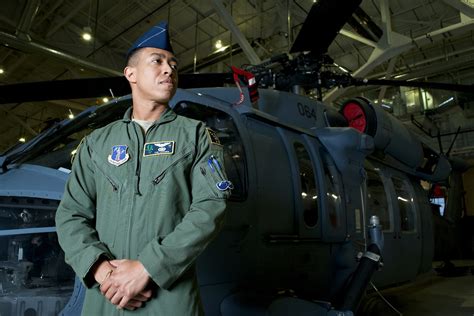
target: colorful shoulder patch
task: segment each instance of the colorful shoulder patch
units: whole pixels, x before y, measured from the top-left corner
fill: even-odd
[[[162,141],[160,142],[155,142],[145,143],[143,156],[167,155],[171,155],[174,154],[175,150],[175,141]]]
[[[218,137],[216,132],[210,128],[206,128],[211,143],[214,144],[218,145],[222,145],[219,138]]]
[[[127,151],[129,146],[125,145],[114,145],[116,146],[112,146],[112,152],[108,157],[108,162],[113,165],[115,166],[119,166],[128,161],[130,157]]]
[[[234,188],[232,182],[228,180],[224,180],[217,183],[216,182],[216,187],[221,191],[232,190]]]

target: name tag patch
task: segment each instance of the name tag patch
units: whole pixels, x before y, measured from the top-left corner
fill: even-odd
[[[115,166],[119,166],[128,161],[130,157],[127,151],[128,147],[127,145],[116,145],[112,147],[112,152],[108,157],[108,162],[113,165]]]
[[[144,156],[166,155],[170,155],[174,154],[175,148],[175,141],[163,141],[159,142],[155,142],[145,143],[144,148]]]

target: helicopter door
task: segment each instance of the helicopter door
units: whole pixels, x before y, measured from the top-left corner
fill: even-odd
[[[302,135],[277,127],[278,132],[281,136],[287,152],[291,170],[291,177],[293,185],[294,198],[295,220],[296,235],[301,238],[313,238],[317,239],[321,238],[321,216],[319,198],[319,190],[318,185],[320,182],[316,175],[314,165],[314,157],[309,148],[308,144]]]
[[[411,280],[415,278],[419,270],[422,252],[421,232],[419,216],[419,212],[417,208],[414,190],[409,180],[401,175],[392,175],[391,180],[396,200],[394,204],[396,217],[397,236],[400,246],[400,253],[403,259],[397,264],[398,268],[402,274],[402,279]]]
[[[291,168],[294,189],[295,205],[295,212],[297,233],[300,238],[310,239],[315,238],[330,242],[343,240],[345,236],[345,219],[342,211],[339,176],[336,167],[331,161],[329,155],[319,143],[316,139],[308,135],[303,135],[281,128],[277,128],[280,134],[287,150]]]
[[[393,200],[390,189],[389,180],[381,173],[381,166],[366,162],[365,166],[367,175],[366,182],[366,209],[365,220],[367,225],[371,216],[378,216],[382,229],[384,237],[384,247],[382,253],[384,264],[382,273],[375,273],[375,284],[378,286],[384,285],[392,278],[391,276],[399,273],[397,263],[401,260],[399,247],[400,243],[398,241],[394,216]]]
[[[319,146],[319,154],[322,162],[319,166],[318,172],[320,173],[322,178],[321,183],[321,194],[322,215],[323,219],[322,230],[323,241],[328,242],[340,242],[345,240],[347,232],[347,221],[344,202],[343,201],[343,181],[334,161],[328,151],[323,146]]]
[[[306,138],[301,135],[291,131],[277,127],[277,129],[280,134],[288,154],[288,158],[290,163],[294,194],[294,200],[296,234],[301,238],[318,239],[322,238],[321,237],[320,187],[321,180],[317,178],[315,165],[320,165],[321,163],[314,149],[315,143],[311,142],[311,139]]]
[[[413,279],[416,275],[420,266],[421,254],[421,242],[418,216],[416,210],[414,190],[409,181],[400,174],[393,175],[392,172],[382,165],[366,163],[367,181],[367,208],[366,221],[373,215],[377,215],[382,226],[384,237],[384,242],[383,257],[384,265],[381,273],[375,275],[375,283],[379,286],[389,285],[389,281],[403,282]]]

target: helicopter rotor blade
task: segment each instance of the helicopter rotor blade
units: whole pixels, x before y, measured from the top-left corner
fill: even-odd
[[[102,78],[93,78],[81,79],[61,80],[23,83],[3,85],[0,86],[0,104],[53,100],[76,99],[110,96],[112,91],[114,95],[118,96],[130,93],[130,87],[125,77],[104,77]]]
[[[414,87],[432,89],[448,90],[452,91],[472,93],[474,92],[474,85],[453,84],[449,83],[428,82],[414,81],[398,80],[376,79],[359,79],[353,78],[351,81],[351,85],[360,86],[366,85],[389,86],[393,86],[400,87],[398,86]]]
[[[104,77],[102,78],[87,78],[81,79],[61,80],[0,85],[0,104],[53,100],[78,99],[110,96],[116,97],[132,93],[129,83],[124,77]],[[179,74],[179,80],[178,87],[183,88],[193,88],[223,86],[224,83],[234,83],[233,78],[231,73],[206,73],[204,74]]]
[[[291,48],[290,53],[309,51],[317,55],[326,53],[329,46],[337,35],[340,30],[357,8],[361,4],[362,0],[320,0],[313,4],[303,25],[298,35]]]

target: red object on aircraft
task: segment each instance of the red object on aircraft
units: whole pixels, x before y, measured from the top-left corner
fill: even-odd
[[[354,128],[360,132],[362,133],[366,132],[367,124],[367,119],[365,111],[362,108],[360,104],[354,102],[350,102],[344,106],[343,111],[342,111],[345,118],[347,119],[349,126]]]

